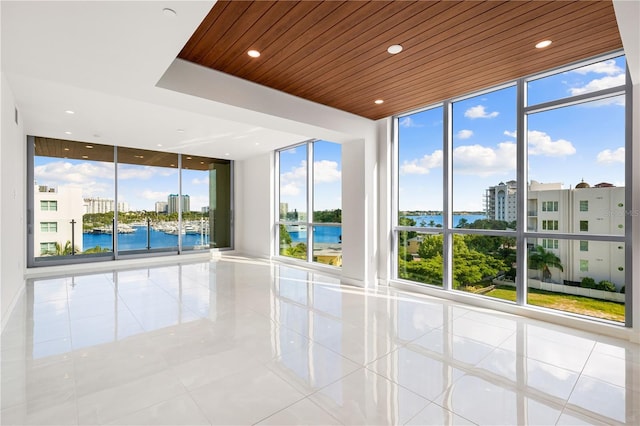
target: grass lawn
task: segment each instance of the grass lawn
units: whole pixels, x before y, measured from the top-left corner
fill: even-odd
[[[528,296],[528,303],[531,305],[554,309],[604,319],[620,322],[625,322],[625,308],[624,304],[585,297],[566,294],[555,293],[542,290],[533,289],[529,289]],[[493,290],[488,292],[484,295],[491,297],[512,301],[516,301],[516,292],[514,287],[506,286],[498,286]]]

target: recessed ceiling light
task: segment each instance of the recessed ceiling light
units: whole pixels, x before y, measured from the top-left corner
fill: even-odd
[[[175,164],[170,164],[171,167],[175,167]]]
[[[86,159],[89,158],[87,155],[82,155],[82,158]]]
[[[65,114],[66,113],[71,115],[76,113],[75,112],[71,110],[65,110]]]
[[[170,8],[165,8],[162,10],[164,15],[168,17],[174,17],[177,15],[176,11]]]
[[[260,56],[260,52],[256,50],[249,50],[247,53],[250,57],[254,58],[258,58]]]
[[[68,151],[71,149],[67,148],[64,148],[64,151]]]
[[[158,147],[162,147],[164,145],[160,144],[157,144]]]
[[[395,54],[400,53],[403,49],[403,47],[402,46],[398,44],[395,44],[388,47],[387,52],[390,54]]]
[[[94,147],[91,145],[86,145],[86,148],[91,149]]]
[[[190,160],[193,158],[188,156],[187,155],[186,159]]]
[[[385,102],[383,101],[385,100],[379,99],[378,99],[374,101],[374,103],[379,105]]]
[[[230,155],[230,153],[226,153],[223,155],[228,156]]]
[[[175,130],[179,133],[184,133],[185,131],[184,129],[180,128]]]
[[[539,49],[544,48],[549,46],[552,42],[551,40],[545,40],[536,44],[535,47]]]
[[[70,131],[65,131],[64,133],[68,135],[71,135],[73,133]]]
[[[204,161],[201,161],[200,164],[205,164]]]
[[[258,142],[256,142],[255,145],[258,146],[261,144]]]

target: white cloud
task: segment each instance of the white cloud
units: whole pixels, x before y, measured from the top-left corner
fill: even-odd
[[[307,167],[306,161],[302,160],[300,165],[291,169],[291,170],[280,175],[280,193],[283,195],[296,196],[301,194],[306,185]],[[329,183],[341,181],[341,172],[338,168],[338,163],[334,161],[324,160],[314,162],[314,179],[316,183]]]
[[[570,141],[561,139],[553,141],[551,137],[542,131],[530,130],[528,133],[528,155],[540,155],[556,157],[561,156],[572,155],[576,153],[576,149]],[[502,134],[515,138],[517,137],[517,132],[505,130]]]
[[[403,127],[407,128],[412,127],[423,127],[423,125],[415,122],[411,117],[407,116],[407,117],[402,118],[399,123],[400,126]]]
[[[625,84],[625,75],[623,74],[612,76],[607,76],[597,79],[592,80],[582,87],[569,88],[571,95],[579,95],[584,93],[588,93],[609,88],[614,87],[620,86]]]
[[[406,161],[401,165],[400,170],[400,174],[428,174],[432,168],[442,167],[443,159],[443,150],[435,150],[432,155],[426,154],[422,158],[416,159],[410,161]]]
[[[280,189],[280,194],[282,195],[295,196],[299,195],[301,191],[301,187],[300,186],[293,183],[281,184]]]
[[[61,160],[34,167],[34,177],[36,182],[41,185],[46,185],[52,187],[63,187],[68,186],[81,187],[83,196],[90,197],[96,196],[109,197],[113,198],[114,184],[113,186],[114,172],[113,163],[99,163],[87,162],[74,164],[67,161]]]
[[[171,192],[167,191],[157,191],[145,190],[138,194],[138,196],[142,198],[153,201],[163,201],[167,202],[168,196]]]
[[[459,131],[458,130],[457,137],[459,139],[467,139],[474,135],[472,130],[468,130],[464,129]]]
[[[327,183],[336,182],[340,181],[341,177],[341,172],[338,168],[338,163],[334,161],[324,160],[314,162],[314,183]]]
[[[91,163],[87,162],[75,164],[64,161],[56,161],[34,167],[34,176],[36,180],[53,180],[63,183],[77,183],[81,184],[89,180],[98,179],[114,179],[114,170],[113,163]]]
[[[508,171],[515,170],[516,166],[516,144],[512,142],[503,142],[498,144],[497,149],[476,144],[472,145],[459,146],[453,150],[453,166],[455,171],[461,174],[476,175],[484,177],[496,174],[502,174]]]
[[[191,195],[190,198],[190,207],[191,211],[201,211],[202,207],[208,206],[209,204],[209,199],[208,195]]]
[[[528,155],[540,155],[556,157],[571,155],[576,154],[576,149],[571,142],[563,139],[559,139],[555,141],[548,135],[544,132],[540,131],[532,130],[528,132]]]
[[[598,153],[596,158],[598,163],[605,164],[609,164],[620,163],[624,164],[625,160],[625,147],[620,147],[614,151],[607,149]]]
[[[623,73],[625,71],[616,64],[614,59],[608,60],[589,65],[573,70],[571,71],[583,75],[591,72],[595,73],[611,75],[615,75]]]
[[[472,107],[465,111],[464,116],[471,119],[482,118],[496,118],[500,113],[496,111],[489,113],[485,110],[485,106],[481,105],[476,106]]]
[[[191,182],[192,184],[197,185],[208,185],[209,183],[209,177],[207,176],[204,177],[200,179],[198,178],[193,178]]]

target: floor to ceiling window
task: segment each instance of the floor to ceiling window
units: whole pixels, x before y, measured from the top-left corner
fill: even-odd
[[[212,248],[228,248],[232,247],[231,216],[232,196],[231,161],[212,158],[37,137],[28,137],[29,172],[34,184],[30,191],[29,202],[30,222],[28,231],[29,247],[29,266],[35,266],[111,259],[132,254],[139,255],[161,252],[175,253]]]
[[[341,148],[339,144],[315,139],[277,152],[278,200],[278,219],[277,228],[278,255],[338,267],[342,266]]]
[[[396,164],[394,208],[395,275],[397,279],[495,299],[619,323],[629,323],[630,315],[625,308],[625,286],[630,275],[625,244],[630,237],[625,163],[630,150],[625,122],[626,68],[625,57],[618,54],[592,60],[540,75],[524,78],[497,88],[442,102],[438,105],[396,118]]]

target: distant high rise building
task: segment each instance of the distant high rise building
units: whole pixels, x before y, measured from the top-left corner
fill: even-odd
[[[97,197],[92,197],[88,198],[84,198],[84,214],[104,213],[113,212],[115,203],[113,199],[109,199]],[[129,207],[128,203],[124,202],[118,202],[118,212],[129,212]]]
[[[179,209],[178,206],[179,194],[170,194],[168,197],[168,214],[177,213]],[[183,212],[190,212],[190,199],[189,195],[182,195],[182,203],[181,207]]]
[[[510,222],[515,221],[517,217],[517,205],[516,194],[517,184],[515,180],[511,180],[506,183],[502,182],[487,189],[485,195],[485,212],[488,219],[500,220]]]
[[[155,212],[158,213],[167,213],[168,211],[168,202],[165,202],[159,201],[155,203]]]
[[[288,211],[288,203],[282,203],[281,201],[280,206],[280,218],[286,218]]]

